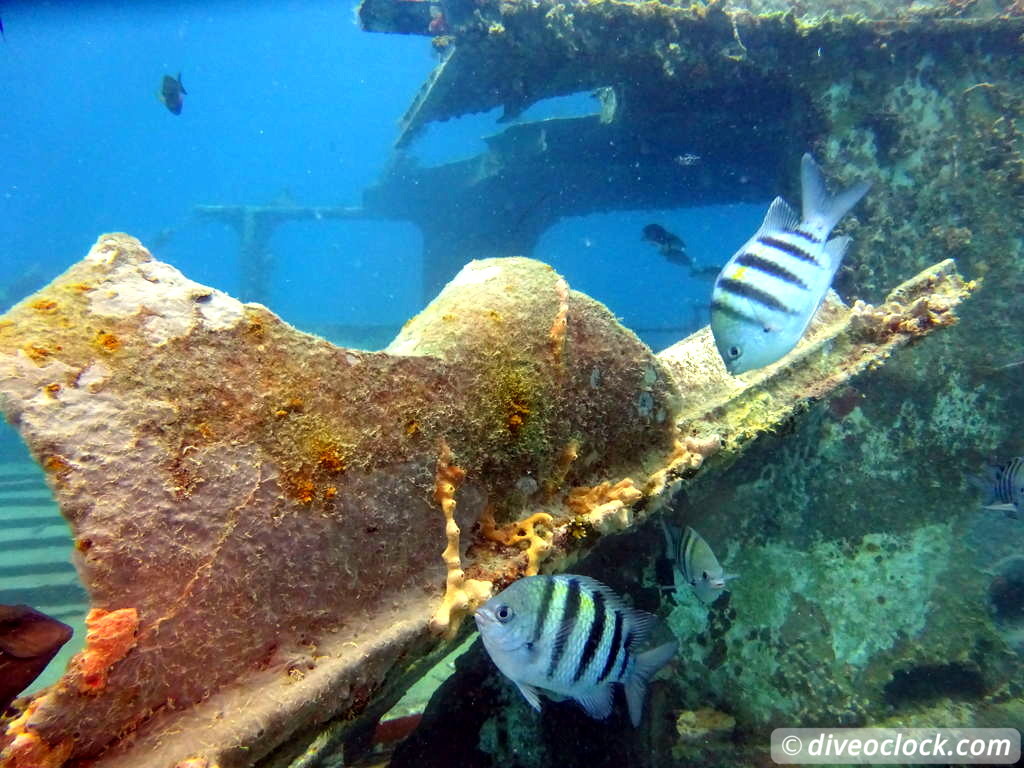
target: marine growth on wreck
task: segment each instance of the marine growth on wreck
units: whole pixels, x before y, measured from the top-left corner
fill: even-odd
[[[365,58],[303,81],[266,79],[258,92],[215,87],[218,62],[186,67],[187,45],[220,41],[190,10],[175,26],[132,10],[116,24],[179,30],[158,43],[152,86],[161,93],[131,139],[154,152],[210,153],[197,183],[115,167],[117,198],[163,211],[150,186],[201,214],[187,223],[125,234],[95,227],[79,251],[54,253],[19,201],[18,182],[41,173],[44,153],[9,170],[11,275],[0,325],[0,402],[13,436],[0,467],[0,767],[613,766],[754,765],[771,761],[771,731],[783,727],[1024,727],[1022,590],[1024,571],[1021,314],[1024,176],[1024,13],[1017,3],[832,4],[461,2],[363,1],[355,11],[361,29],[325,32],[347,7],[289,13],[214,9],[238,27],[220,46],[239,52],[265,32],[361,46]],[[294,93],[345,93],[339,82],[394,106],[398,129],[351,105],[339,109],[344,162],[366,161],[375,181],[352,186],[355,203],[242,200],[206,179],[239,146],[255,180],[260,139],[235,140],[279,102],[281,124],[322,137],[335,130],[291,121]],[[504,120],[477,150],[433,165],[415,156],[443,121],[499,107]],[[730,351],[794,315],[813,260],[828,272],[792,340],[749,367],[730,364]],[[599,297],[580,290],[593,275],[564,268],[551,238],[574,216],[595,229],[584,244],[596,275],[612,259],[616,277]],[[684,295],[698,303],[700,323],[666,325],[672,343],[655,352],[649,328],[631,329],[617,316],[645,305],[662,318],[683,317]],[[59,10],[2,12],[6,47],[49,38]],[[816,161],[826,194],[855,190],[826,228],[814,229],[819,206],[782,210],[815,197],[806,172]],[[534,104],[593,90],[599,113],[532,119]],[[419,91],[389,51],[395,45],[419,45],[425,79]],[[315,308],[322,289],[354,323],[288,317]],[[638,211],[659,225],[636,226],[621,254],[601,249]],[[385,333],[360,324],[401,305],[411,295],[416,306]],[[724,204],[750,207],[752,225],[725,227]],[[394,222],[412,223],[419,239],[388,245]],[[325,231],[344,243],[326,255],[313,253]],[[745,324],[739,337],[722,333],[721,312]],[[688,230],[668,219],[674,209],[697,210]],[[383,263],[393,246],[417,268]],[[397,102],[385,77],[408,90]]]

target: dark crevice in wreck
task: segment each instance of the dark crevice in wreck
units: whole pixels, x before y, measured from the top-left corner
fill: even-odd
[[[943,698],[974,700],[982,697],[987,690],[982,676],[978,670],[962,663],[953,662],[945,665],[923,665],[895,672],[891,681],[886,685],[884,694],[886,703],[897,709],[931,703]]]
[[[1001,564],[989,588],[989,599],[997,622],[1006,629],[1024,630],[1024,557],[1014,557]]]

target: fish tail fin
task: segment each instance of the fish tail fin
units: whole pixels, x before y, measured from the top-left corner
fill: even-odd
[[[674,560],[678,539],[680,532],[678,528],[666,522],[664,515],[658,517],[662,530],[665,543],[665,552],[668,559]]]
[[[832,239],[827,242],[824,247],[824,251],[829,259],[830,267],[833,275],[837,272],[841,264],[851,240],[850,236],[841,236]]]
[[[676,639],[644,652],[637,656],[632,670],[629,677],[624,684],[628,708],[631,721],[635,728],[639,725],[642,715],[647,686],[651,678],[666,664],[674,657],[677,651],[678,645]]]
[[[805,153],[802,158],[801,167],[801,178],[803,223],[825,237],[867,192],[871,183],[862,181],[833,196],[829,194],[822,171],[810,155]]]
[[[999,478],[999,467],[992,465],[988,465],[983,469],[983,474],[977,475],[970,475],[968,478],[970,484],[983,493],[982,505],[987,508],[994,504],[998,499],[998,492],[997,485]]]

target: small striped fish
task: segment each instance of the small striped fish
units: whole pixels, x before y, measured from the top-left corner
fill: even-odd
[[[712,293],[711,326],[717,348],[729,372],[734,375],[766,366],[778,360],[794,348],[826,294],[851,239],[844,236],[829,240],[828,236],[839,221],[867,192],[870,184],[862,182],[834,196],[829,194],[821,171],[809,154],[803,154],[801,169],[803,215],[801,220],[780,196],[772,202],[761,226],[751,239],[726,263],[716,280]]]
[[[677,555],[677,563],[685,579],[693,588],[698,597],[706,604],[712,604],[726,589],[727,581],[736,577],[732,574],[726,574],[711,548],[701,535],[688,526],[680,537]]]
[[[666,551],[676,568],[701,601],[709,605],[715,602],[726,589],[728,580],[736,578],[736,574],[726,574],[723,568],[711,548],[699,533],[688,526],[680,535],[679,528],[668,526],[662,518],[661,522],[666,542]]]
[[[627,606],[612,590],[594,579],[578,575],[526,576],[508,587],[479,608],[474,616],[485,647],[500,671],[513,681],[531,706],[540,712],[539,694],[545,693],[554,698],[573,697],[592,718],[605,719],[612,711],[615,682],[624,685],[630,717],[635,727],[640,721],[647,684],[652,676],[676,654],[676,640],[643,652],[637,652],[658,618]]]
[[[1016,519],[1024,508],[1024,457],[1015,457],[1002,466],[988,466],[984,477],[972,478],[973,482],[986,493],[982,509],[1003,512]]]

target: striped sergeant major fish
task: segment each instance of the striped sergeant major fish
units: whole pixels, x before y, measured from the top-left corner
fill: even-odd
[[[591,718],[604,719],[612,712],[615,683],[623,684],[632,725],[640,723],[647,684],[653,675],[675,655],[678,646],[675,640],[645,651],[638,651],[658,618],[627,606],[611,589],[589,577],[568,574],[529,576],[515,582],[479,608],[474,616],[486,650],[500,671],[515,683],[527,702],[539,712],[541,692],[554,699],[571,698],[577,701]]]
[[[1013,518],[1018,518],[1024,507],[1024,457],[1016,457],[1001,466],[991,465],[986,468],[984,476],[971,478],[973,483],[984,492],[983,509],[1003,512]]]
[[[707,605],[714,603],[727,588],[727,582],[738,576],[726,573],[711,548],[701,535],[689,526],[680,533],[678,528],[670,527],[662,519],[661,523],[666,543],[666,550],[675,567],[700,600]]]
[[[840,265],[851,238],[843,236],[829,240],[829,234],[846,213],[864,196],[870,185],[863,181],[833,196],[829,194],[821,171],[809,154],[803,154],[801,168],[802,218],[779,196],[773,201],[760,228],[723,267],[714,284],[711,308],[711,327],[717,348],[729,372],[734,375],[766,366],[780,359],[795,347],[824,298]]]

